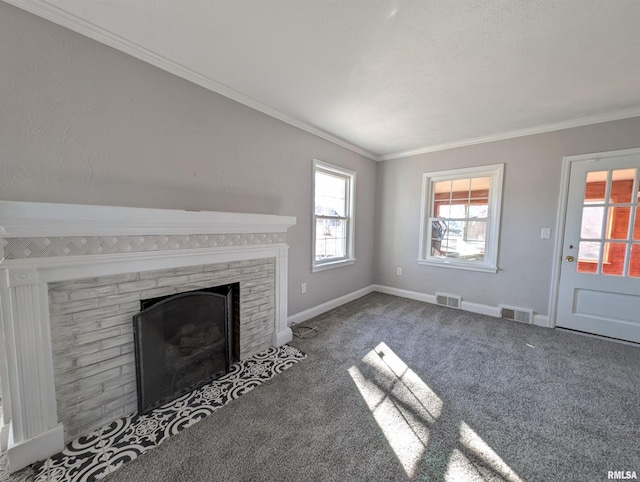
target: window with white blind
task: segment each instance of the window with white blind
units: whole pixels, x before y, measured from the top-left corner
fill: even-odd
[[[356,173],[322,161],[314,160],[313,165],[313,194],[314,204],[313,227],[313,256],[312,271],[314,272],[354,263],[354,202]]]
[[[497,272],[497,258],[503,173],[504,164],[493,165],[433,172],[423,174],[422,209],[419,263],[423,264],[463,269],[493,272]]]

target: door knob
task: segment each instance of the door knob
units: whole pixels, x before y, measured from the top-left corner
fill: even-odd
[[[574,256],[568,255],[570,256],[566,256],[565,261],[569,262],[573,262],[575,260]]]

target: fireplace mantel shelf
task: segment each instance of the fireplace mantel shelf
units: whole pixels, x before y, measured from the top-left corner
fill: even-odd
[[[233,234],[240,233],[274,233],[283,232],[296,223],[296,217],[265,214],[142,208],[70,204],[0,201],[0,237],[43,237],[141,235]]]

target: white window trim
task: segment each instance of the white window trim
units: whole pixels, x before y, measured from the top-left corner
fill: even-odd
[[[312,173],[312,269],[312,273],[354,264],[356,260],[355,255],[354,230],[355,222],[355,200],[356,178],[356,172],[319,160],[314,159]],[[349,191],[347,197],[347,240],[346,244],[347,256],[344,258],[322,261],[316,261],[316,226],[315,203],[315,174],[317,170],[325,171],[349,178]]]
[[[421,218],[418,263],[422,265],[435,266],[456,269],[496,273],[498,271],[497,260],[498,253],[504,169],[504,163],[473,167],[423,173],[423,179],[421,205]],[[430,256],[431,224],[429,220],[433,205],[433,197],[431,193],[431,187],[434,182],[470,177],[481,177],[491,177],[489,204],[489,229],[487,235],[487,251],[483,262],[454,259],[435,258]]]

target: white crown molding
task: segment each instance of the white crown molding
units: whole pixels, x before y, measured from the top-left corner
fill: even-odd
[[[109,46],[202,87],[226,97],[262,113],[373,160],[378,160],[378,156],[305,122],[294,118],[274,108],[260,102],[189,68],[126,39],[112,32],[63,10],[43,0],[1,0],[7,3],[29,12],[101,43]]]
[[[61,237],[84,236],[149,235],[264,233],[284,232],[296,223],[296,217],[261,214],[197,211],[66,204],[7,201],[0,201],[0,236],[5,237]]]
[[[377,155],[336,136],[260,102],[189,68],[126,39],[112,32],[63,10],[43,0],[0,0],[109,46],[170,73],[267,115],[375,161],[386,161],[439,151],[526,136],[640,116],[640,107],[616,112],[585,117],[523,129],[428,146],[421,148],[382,155]]]
[[[584,117],[576,119],[534,127],[495,134],[463,140],[440,144],[417,149],[379,156],[376,160],[381,161],[398,159],[433,152],[503,140],[561,130],[630,118],[636,117],[640,117],[640,108],[636,108],[610,113]]]

